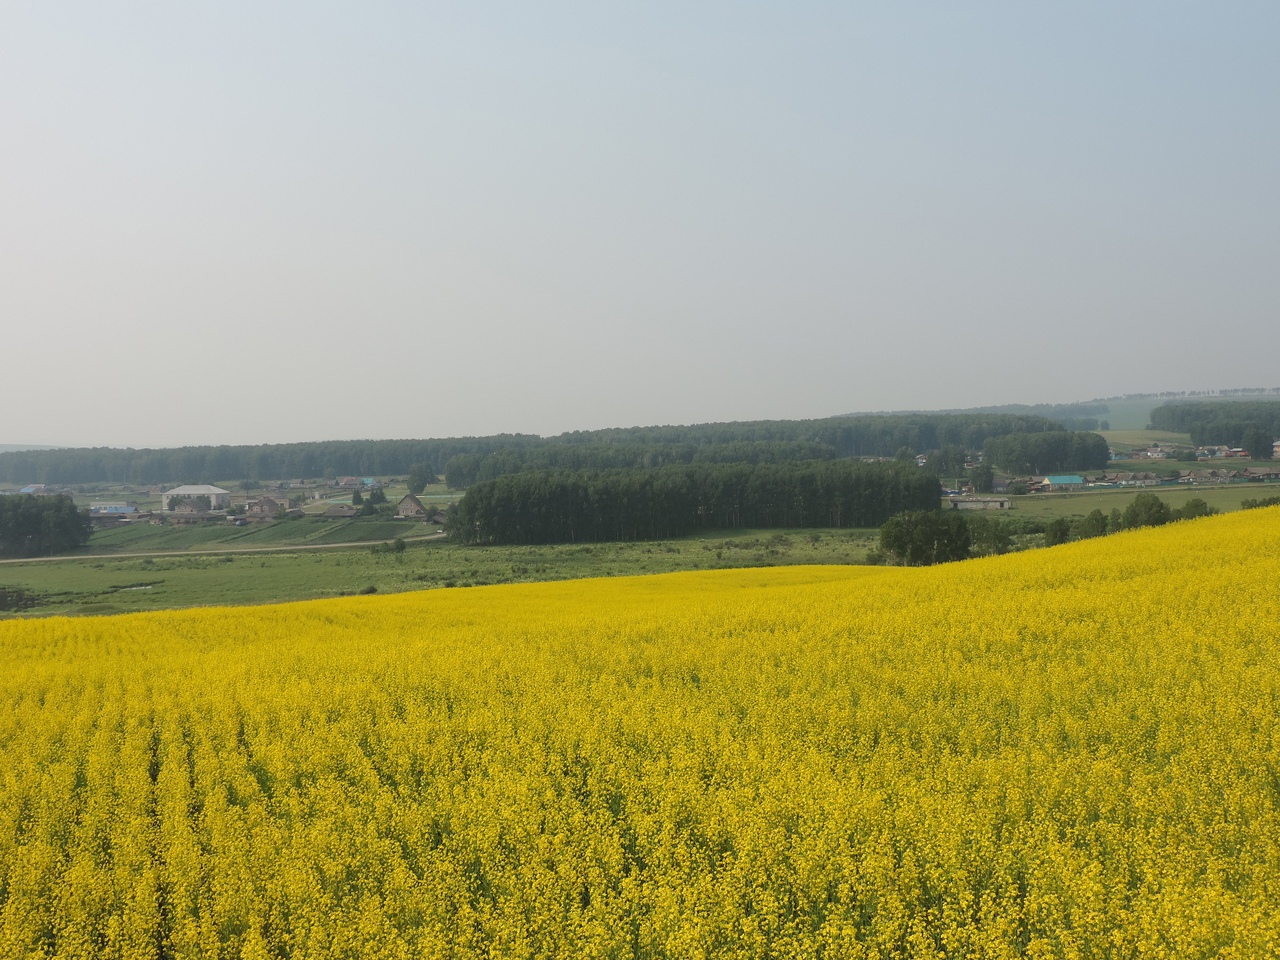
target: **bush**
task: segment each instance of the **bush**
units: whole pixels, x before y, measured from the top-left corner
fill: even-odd
[[[880,549],[900,564],[914,566],[929,565],[966,559],[970,556],[971,538],[965,518],[957,511],[906,511],[889,518],[880,529]]]
[[[1158,526],[1170,522],[1173,518],[1172,512],[1167,504],[1154,494],[1144,492],[1137,495],[1124,510],[1122,516],[1122,529],[1133,529],[1148,526]]]
[[[1093,511],[1074,525],[1072,532],[1077,539],[1087,539],[1105,535],[1108,531],[1109,525],[1107,516],[1099,509],[1094,509]]]
[[[1068,520],[1064,518],[1057,518],[1047,522],[1044,534],[1044,542],[1046,547],[1064,544],[1070,540],[1071,526]]]
[[[1280,505],[1280,496],[1273,496],[1271,497],[1246,499],[1241,502],[1241,509],[1252,509],[1263,508]]]
[[[1172,513],[1173,520],[1185,520],[1216,515],[1220,511],[1208,505],[1202,498],[1191,498],[1180,508]]]
[[[966,519],[970,535],[972,553],[976,556],[1000,555],[1008,552],[1011,549],[1013,526],[1000,518],[978,513]]]

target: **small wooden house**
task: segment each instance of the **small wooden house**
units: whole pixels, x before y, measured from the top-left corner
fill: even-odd
[[[285,506],[273,498],[264,496],[258,499],[250,501],[246,504],[245,517],[256,520],[262,520],[275,519],[285,512]]]
[[[415,495],[409,493],[399,501],[395,513],[397,518],[425,521],[431,517],[427,509]]]

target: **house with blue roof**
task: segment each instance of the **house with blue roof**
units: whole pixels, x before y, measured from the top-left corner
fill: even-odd
[[[1045,477],[1041,489],[1048,491],[1058,491],[1080,489],[1086,487],[1086,482],[1082,476],[1072,474],[1068,475],[1050,475]]]

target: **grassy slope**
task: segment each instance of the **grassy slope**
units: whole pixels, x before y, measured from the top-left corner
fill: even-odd
[[[312,545],[345,543],[425,535],[436,531],[438,527],[405,521],[368,518],[338,519],[305,518],[273,523],[255,523],[242,527],[221,523],[204,526],[156,526],[140,523],[97,532],[92,536],[87,552],[95,555],[127,552],[264,547],[287,545]]]
[[[1240,510],[1241,500],[1280,495],[1280,484],[1252,484],[1213,484],[1094,490],[1045,494],[1035,494],[1013,498],[1012,516],[1037,518],[1082,517],[1097,508],[1109,514],[1112,509],[1124,509],[1140,492],[1154,493],[1173,508],[1180,508],[1187,500],[1198,497],[1222,513]]]
[[[33,613],[109,613],[210,605],[258,604],[353,594],[372,586],[382,593],[448,586],[553,580],[704,569],[793,564],[844,564],[861,562],[874,542],[876,531],[820,531],[743,533],[731,537],[673,542],[529,547],[459,547],[440,541],[411,544],[403,555],[376,554],[367,549],[245,555],[139,558],[101,558],[52,563],[7,564],[0,567],[0,585],[34,591],[49,599]]]

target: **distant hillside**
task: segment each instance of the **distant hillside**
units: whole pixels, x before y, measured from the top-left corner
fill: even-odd
[[[791,421],[762,421],[623,428],[567,433],[554,437],[519,435],[410,440],[357,440],[250,446],[212,446],[171,449],[70,449],[0,453],[0,482],[12,484],[122,482],[144,484],[403,474],[421,464],[460,486],[514,472],[563,469],[580,470],[648,468],[675,463],[711,462],[770,463],[850,457],[893,457],[901,452],[922,453],[949,448],[958,452],[980,450],[989,438],[1015,433],[1039,433],[1060,430],[1059,422],[1033,416],[1004,414],[877,416]]]
[[[1042,417],[1060,422],[1066,429],[1087,430],[1099,429],[1122,430],[1145,430],[1150,423],[1152,411],[1161,406],[1173,404],[1235,401],[1244,399],[1280,402],[1280,387],[1258,388],[1234,388],[1215,391],[1168,391],[1157,393],[1135,393],[1064,404],[1008,404],[952,409],[931,412],[960,415],[973,414],[1006,414]],[[880,414],[895,416],[916,415],[926,411],[904,410]],[[851,416],[864,416],[868,414],[851,414]]]
[[[37,450],[54,450],[63,448],[51,445],[25,444],[0,444],[0,453],[9,452],[17,452]]]

